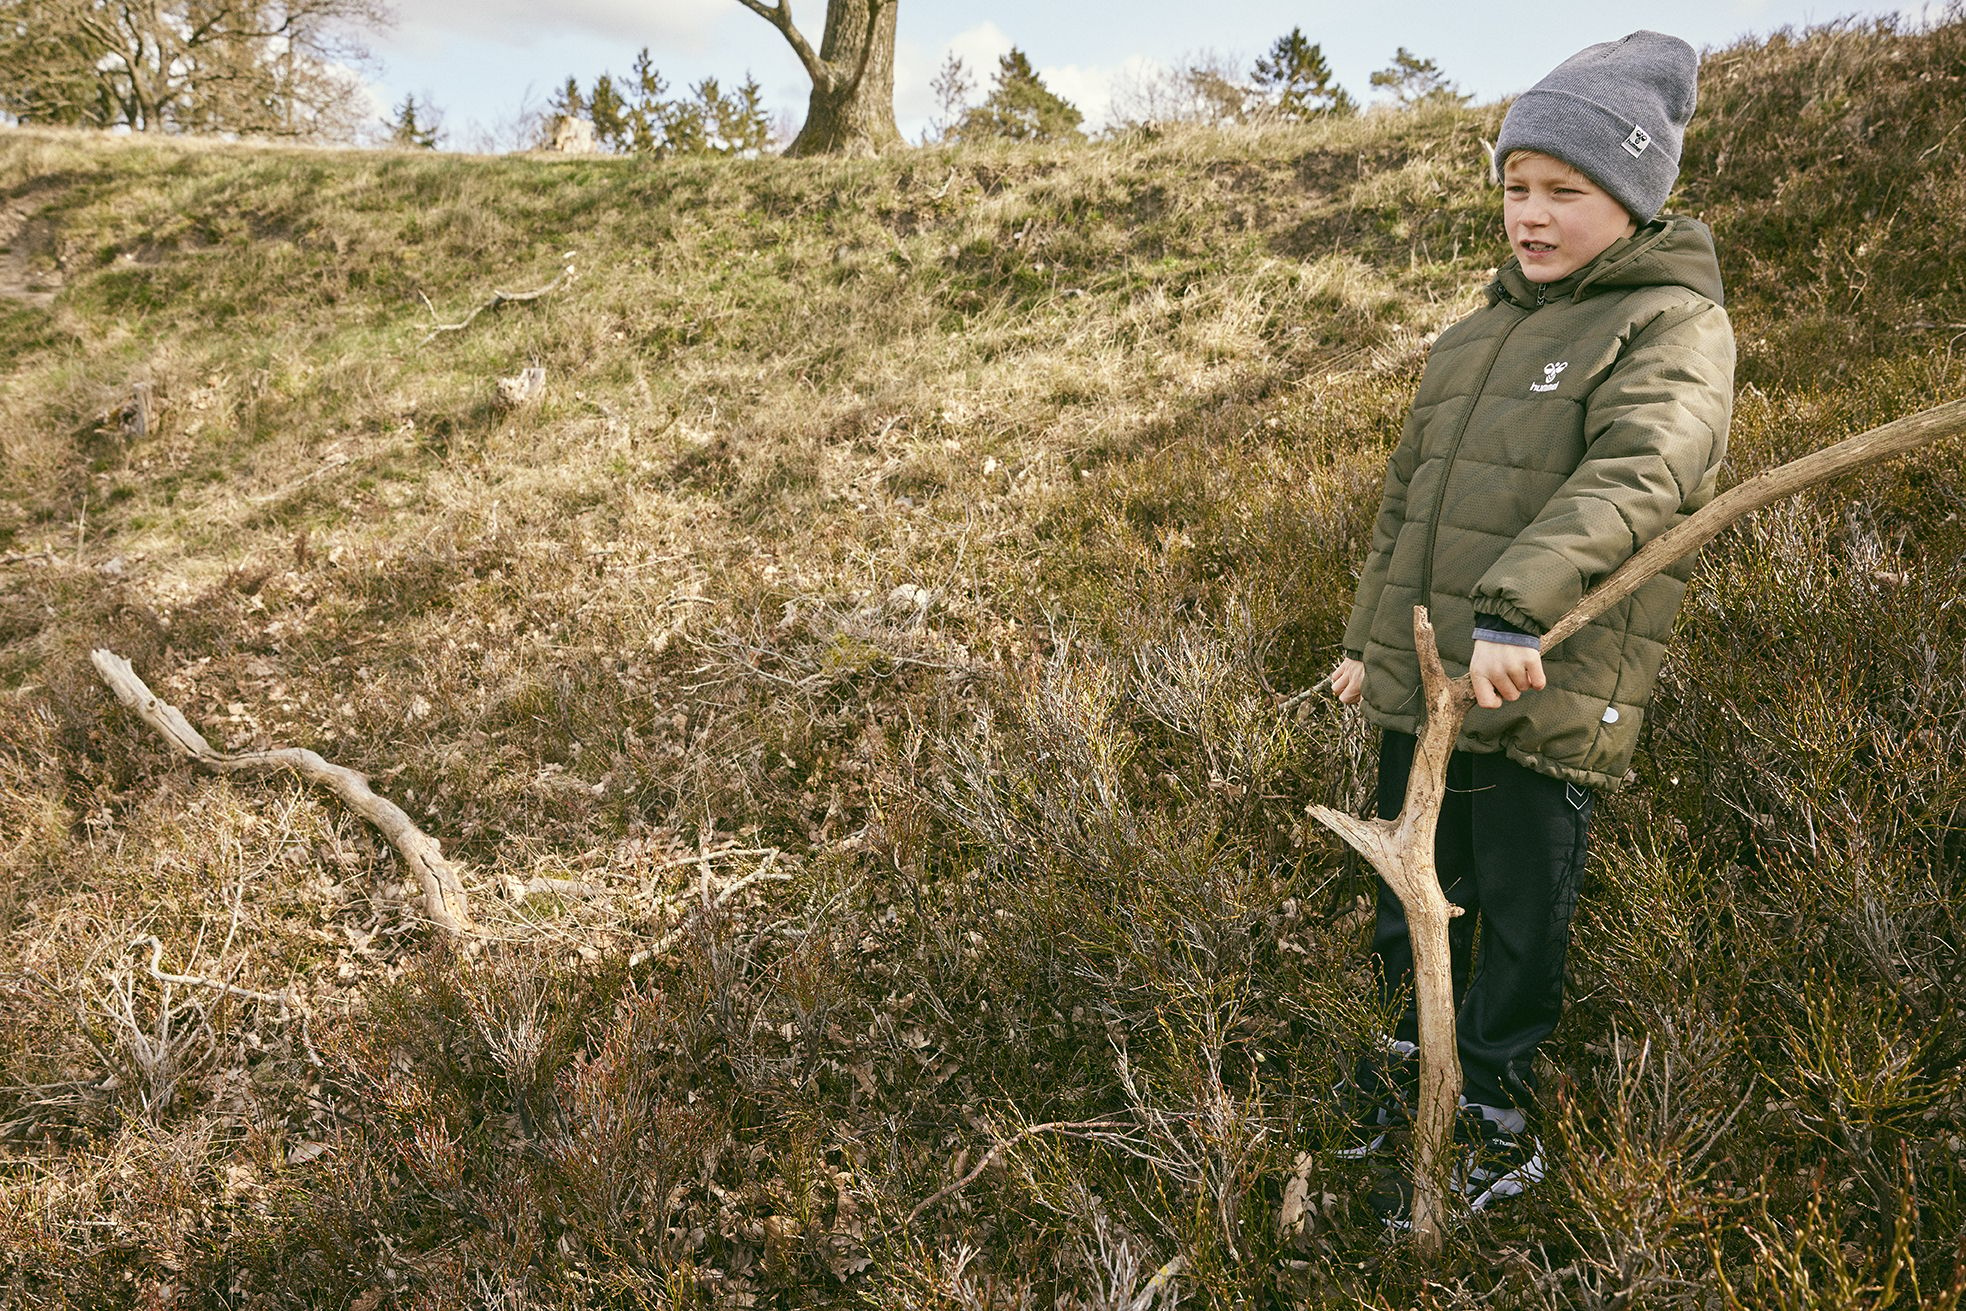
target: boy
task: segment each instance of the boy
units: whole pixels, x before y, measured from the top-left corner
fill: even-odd
[[[1451,762],[1436,861],[1447,896],[1468,911],[1453,921],[1452,940],[1465,1105],[1459,1132],[1471,1147],[1458,1181],[1476,1210],[1541,1180],[1544,1166],[1531,1127],[1533,1054],[1558,1021],[1569,930],[1595,789],[1622,784],[1691,563],[1675,567],[1542,659],[1538,636],[1637,548],[1712,498],[1731,408],[1734,348],[1710,232],[1692,219],[1657,215],[1677,176],[1681,141],[1696,100],[1697,55],[1678,38],[1645,31],[1580,51],[1515,101],[1493,151],[1511,254],[1489,288],[1487,305],[1440,334],[1392,462],[1332,690],[1382,728],[1377,805],[1382,818],[1399,813],[1421,712],[1412,607],[1427,605],[1450,676],[1467,669],[1477,697]],[[1361,1062],[1361,1138],[1348,1155],[1379,1151],[1404,1118],[1416,1024],[1410,1001],[1390,1043],[1391,1078]],[[1409,988],[1412,964],[1404,916],[1393,893],[1381,886],[1374,954],[1389,998]]]

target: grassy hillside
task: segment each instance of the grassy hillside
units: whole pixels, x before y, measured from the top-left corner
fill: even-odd
[[[1301,815],[1311,801],[1362,806],[1373,756],[1361,721],[1327,703],[1279,709],[1330,667],[1384,463],[1434,332],[1473,306],[1504,244],[1481,162],[1499,106],[1262,131],[1149,133],[1084,148],[919,149],[882,162],[461,159],[0,132],[0,705],[0,1303],[87,1307],[1151,1306],[1147,1280],[1178,1256],[1182,1305],[1800,1307],[1956,1305],[1965,1214],[1966,531],[1957,442],[1771,510],[1705,553],[1632,786],[1603,805],[1573,953],[1573,1004],[1546,1066],[1545,1137],[1558,1171],[1533,1204],[1467,1223],[1443,1265],[1423,1270],[1364,1210],[1365,1172],[1336,1159],[1331,1084],[1383,1023],[1364,960],[1369,880]],[[1964,391],[1966,17],[1927,30],[1842,27],[1711,52],[1676,204],[1714,225],[1742,348],[1732,478]],[[391,852],[333,801],[286,779],[210,776],[177,762],[97,684],[86,655],[115,648],[221,746],[302,745],[367,773],[464,861],[488,942],[467,957],[437,941]],[[286,1006],[155,976],[146,934],[169,972],[293,995]],[[496,381],[537,365],[548,383],[536,404],[502,405]],[[442,333],[494,294],[547,289]]]

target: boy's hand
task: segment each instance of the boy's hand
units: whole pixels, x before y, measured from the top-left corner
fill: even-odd
[[[1350,705],[1358,703],[1362,699],[1365,683],[1365,667],[1361,661],[1345,657],[1332,673],[1330,681],[1333,694],[1341,704]]]
[[[1475,640],[1469,673],[1477,704],[1484,708],[1499,708],[1505,701],[1513,702],[1525,691],[1544,688],[1546,682],[1539,649],[1532,647]]]

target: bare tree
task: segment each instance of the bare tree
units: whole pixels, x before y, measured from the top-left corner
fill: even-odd
[[[306,137],[346,137],[366,119],[360,85],[349,66],[367,56],[359,36],[389,22],[385,0],[0,0],[0,107],[22,121],[154,131],[189,131]]]
[[[795,156],[835,154],[872,155],[904,143],[894,117],[893,103],[897,0],[828,0],[825,28],[817,51],[794,23],[790,0],[738,0],[744,6],[773,24],[795,51],[813,85],[806,120],[786,153]]]
[[[938,115],[924,136],[924,142],[948,140],[968,109],[970,98],[976,89],[976,83],[964,61],[950,50],[930,86],[938,107]]]
[[[1115,122],[1126,126],[1189,123],[1220,125],[1246,122],[1265,106],[1255,87],[1243,78],[1238,57],[1207,49],[1184,55],[1175,66],[1155,66],[1121,75],[1116,84],[1111,111]]]

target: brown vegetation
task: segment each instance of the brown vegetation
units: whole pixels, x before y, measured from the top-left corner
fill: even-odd
[[[1876,1307],[1957,1302],[1955,1243],[1966,1217],[1959,836],[1966,799],[1966,550],[1955,443],[1768,510],[1704,554],[1633,787],[1606,804],[1577,929],[1575,1003],[1549,1055],[1546,1137],[1559,1167],[1535,1205],[1472,1220],[1436,1267],[1385,1244],[1333,1142],[1331,1083],[1381,1023],[1363,961],[1365,875],[1302,822],[1306,803],[1360,804],[1371,757],[1359,722],[1325,703],[1276,709],[1328,669],[1382,467],[1431,334],[1470,304],[1500,247],[1479,158],[1498,111],[1444,106],[1297,128],[1137,134],[1090,147],[929,149],[878,161],[469,160],[0,135],[0,202],[32,195],[61,283],[50,306],[0,300],[0,990],[0,1301],[71,1306],[995,1306],[1196,1304]],[[1847,26],[1713,55],[1681,207],[1715,224],[1743,347],[1734,477],[1961,393],[1966,271],[1946,219],[1966,205],[1956,152],[1966,21],[1920,33]],[[114,647],[225,750],[290,743],[359,769],[473,869],[497,940],[471,961],[435,953],[400,865],[359,823],[296,785],[202,775],[175,761],[96,684],[86,651]],[[576,279],[419,346],[432,320],[553,279],[573,250]],[[552,383],[534,404],[499,406],[495,380],[537,366]],[[973,1183],[919,1209],[1008,1142]]]

